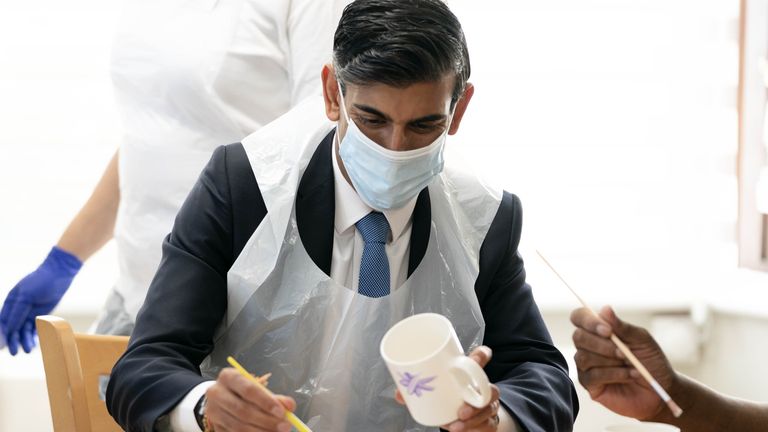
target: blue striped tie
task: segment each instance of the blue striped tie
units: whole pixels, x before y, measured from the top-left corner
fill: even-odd
[[[361,260],[359,276],[359,293],[366,296],[376,298],[388,295],[390,290],[390,269],[385,249],[385,245],[389,231],[389,225],[385,216],[380,212],[373,211],[355,223],[357,228],[365,242]]]

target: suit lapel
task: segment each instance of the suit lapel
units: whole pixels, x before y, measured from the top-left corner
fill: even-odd
[[[408,272],[408,278],[415,271],[425,254],[429,239],[431,223],[431,204],[428,189],[424,188],[419,195],[413,213],[410,250]]]
[[[313,155],[304,172],[297,191],[296,208],[296,215],[299,234],[307,253],[314,262],[326,275],[330,275],[333,241],[335,209],[334,177],[331,156],[331,147],[335,130],[329,133],[322,141]]]

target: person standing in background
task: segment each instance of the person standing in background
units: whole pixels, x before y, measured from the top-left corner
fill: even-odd
[[[162,238],[171,230],[174,216],[215,148],[225,142],[235,142],[281,115],[309,95],[321,93],[319,69],[330,59],[332,35],[346,0],[296,0],[288,2],[261,0],[152,1],[138,0],[125,2],[122,21],[114,39],[111,66],[112,77],[124,132],[121,144],[91,195],[41,265],[12,288],[0,311],[0,329],[13,356],[20,346],[27,353],[35,346],[34,317],[50,313],[60,301],[84,262],[114,237],[117,243],[119,275],[96,324],[96,333],[129,335],[150,282],[160,262]]]

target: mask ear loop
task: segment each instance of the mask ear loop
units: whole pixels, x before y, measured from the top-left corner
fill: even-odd
[[[337,84],[341,101],[341,109],[345,119],[349,124],[351,122],[351,118],[350,118],[346,109],[345,99],[343,93],[342,84],[341,86],[341,81],[336,77]]]
[[[336,77],[337,85],[341,102],[340,102],[342,114],[347,122],[347,129],[352,121],[351,120],[347,113],[345,104],[345,100],[341,83],[341,79],[340,81],[337,75]],[[336,143],[340,150],[341,144],[341,139],[338,132],[338,127],[335,134]]]

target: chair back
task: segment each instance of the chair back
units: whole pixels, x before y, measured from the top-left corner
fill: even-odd
[[[124,336],[97,335],[74,333],[69,323],[61,318],[49,315],[36,317],[36,323],[44,365],[51,412],[55,432],[117,432],[122,430],[108,413],[105,402],[100,395],[99,387],[100,377],[109,375],[115,362],[126,350],[129,338]]]

